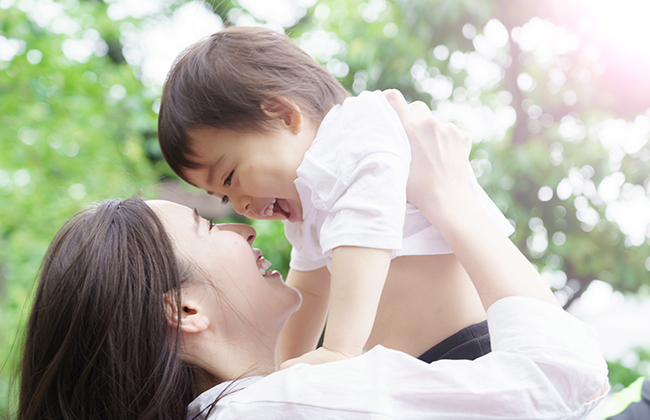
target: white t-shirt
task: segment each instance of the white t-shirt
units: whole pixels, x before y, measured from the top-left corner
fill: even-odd
[[[406,187],[411,157],[410,144],[401,122],[382,92],[362,92],[358,97],[349,98],[329,112],[321,123],[316,136],[297,171],[296,186],[300,197],[304,221],[292,223],[285,221],[285,233],[292,246],[290,267],[302,271],[309,271],[331,264],[331,251],[338,246],[355,246],[393,250],[392,256],[444,254],[451,252],[438,230],[430,224],[417,208],[406,201]],[[480,203],[503,232],[508,236],[515,230],[480,186],[472,173],[471,178],[472,188]]]
[[[378,346],[361,356],[343,361],[317,365],[300,364],[264,377],[247,378],[236,383],[223,383],[201,394],[188,407],[188,420],[211,404],[228,386],[239,390],[222,397],[208,418],[212,420],[247,419],[375,419],[379,420],[456,419],[581,419],[594,408],[602,397],[585,402],[602,387],[603,395],[608,393],[607,367],[600,351],[597,338],[593,329],[557,307],[535,299],[523,297],[509,297],[494,303],[487,312],[492,352],[475,360],[441,360],[428,364],[403,353]]]

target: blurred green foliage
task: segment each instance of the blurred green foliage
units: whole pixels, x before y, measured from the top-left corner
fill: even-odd
[[[621,172],[621,196],[649,185],[650,151],[647,142],[634,152],[613,154],[598,138],[598,129],[607,121],[617,117],[629,122],[649,111],[608,85],[608,73],[600,71],[589,57],[589,40],[580,40],[576,48],[557,52],[543,62],[531,48],[525,51],[510,38],[489,57],[475,55],[493,18],[498,20],[509,34],[520,33],[522,26],[539,16],[559,26],[568,25],[566,2],[523,2],[510,0],[320,0],[286,31],[307,50],[315,39],[328,40],[332,47],[313,54],[351,91],[398,88],[411,100],[422,100],[472,134],[480,131],[472,119],[446,113],[450,104],[463,107],[484,123],[502,118],[504,109],[517,117],[512,126],[479,139],[472,153],[472,164],[482,185],[517,227],[513,240],[545,276],[567,307],[596,279],[610,283],[617,290],[634,293],[649,280],[644,263],[650,254],[648,240],[632,243],[607,214],[607,204],[597,192],[602,180]],[[157,179],[173,176],[161,160],[156,138],[156,103],[161,89],[141,81],[141,69],[124,60],[125,31],[143,27],[164,15],[170,16],[184,1],[167,1],[163,11],[137,18],[110,19],[107,10],[111,2],[74,0],[0,0],[0,227],[0,415],[5,414],[10,375],[16,370],[20,338],[16,338],[28,309],[29,296],[42,256],[56,230],[68,218],[91,202],[115,196],[129,196],[144,190],[144,196],[154,196]],[[276,268],[286,274],[290,250],[281,223],[252,222],[258,232],[257,244]],[[74,30],[64,31],[40,21],[30,8],[60,5]],[[214,2],[214,11],[230,24],[244,18],[257,19],[236,2]],[[64,53],[66,42],[93,38],[93,52],[75,60]],[[613,383],[627,383],[639,370],[611,361]],[[478,84],[470,64],[479,62],[496,75],[490,83]],[[530,75],[537,87],[523,89],[520,74]],[[639,364],[650,359],[647,352],[638,352]],[[430,87],[443,86],[443,93]]]
[[[630,368],[630,363],[619,360],[607,361],[609,372],[609,379],[614,392],[617,392],[629,386],[640,376],[638,369]],[[641,347],[636,347],[631,350],[630,354],[638,361],[637,364],[642,364],[647,366],[650,362],[650,349]],[[645,375],[648,376],[647,369],[646,370]]]
[[[91,202],[115,196],[129,196],[155,184],[158,175],[144,151],[143,143],[148,133],[155,132],[156,116],[152,110],[155,94],[143,86],[129,66],[113,59],[107,54],[91,56],[86,62],[74,61],[64,55],[60,46],[66,37],[38,26],[19,8],[0,9],[0,36],[6,39],[18,40],[17,53],[10,61],[0,61],[0,201],[0,368],[0,413],[4,412],[9,378],[18,365],[17,352],[9,353],[20,348],[21,339],[18,335],[29,306],[28,299],[44,253],[54,234],[64,221]],[[117,38],[117,25],[107,18],[101,3],[89,2],[67,2],[68,12],[84,29],[102,28],[104,39]]]

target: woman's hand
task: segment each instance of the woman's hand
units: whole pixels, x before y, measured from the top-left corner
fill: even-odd
[[[425,104],[418,102],[408,105],[400,92],[392,90],[384,93],[402,121],[411,144],[412,158],[407,188],[407,197],[439,231],[470,277],[486,310],[495,302],[508,296],[526,296],[547,302],[558,307],[558,302],[535,268],[506,236],[501,231],[481,206],[470,187],[470,169],[468,162],[471,141],[468,134],[458,130],[450,124],[443,124],[436,121]]]
[[[452,124],[439,122],[432,114],[427,105],[422,102],[414,102],[409,105],[398,90],[388,90],[384,92],[390,104],[394,108],[402,123],[409,138],[412,152],[412,158],[407,186],[407,200],[421,209],[425,204],[432,204],[444,199],[449,196],[470,192],[470,168],[468,164],[469,153],[471,149],[471,139],[469,133],[459,130]]]
[[[320,364],[342,360],[343,360],[356,356],[354,355],[349,355],[339,352],[327,349],[325,347],[321,347],[313,351],[309,352],[297,358],[291,359],[286,361],[280,365],[280,369],[285,369],[299,363],[305,363],[313,365],[316,364]]]

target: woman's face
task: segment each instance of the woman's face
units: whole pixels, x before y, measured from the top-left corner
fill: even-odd
[[[191,293],[198,294],[203,313],[209,316],[213,327],[222,326],[235,334],[248,334],[257,337],[269,334],[272,337],[280,332],[290,315],[299,308],[301,301],[300,292],[285,284],[279,271],[266,271],[270,264],[263,258],[260,251],[251,247],[256,231],[250,226],[243,224],[229,224],[213,225],[190,208],[172,202],[155,200],[147,202],[158,214],[174,244],[178,255],[187,260],[198,270],[196,281],[191,282],[189,286],[182,289],[183,296],[190,294],[189,288],[195,288]]]

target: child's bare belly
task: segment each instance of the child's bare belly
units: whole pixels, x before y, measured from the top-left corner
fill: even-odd
[[[486,317],[484,309],[469,277],[453,254],[429,256],[404,256],[392,260],[371,335],[366,346],[367,350],[379,344],[386,347],[402,351],[417,357],[449,336],[470,325],[483,321]]]

